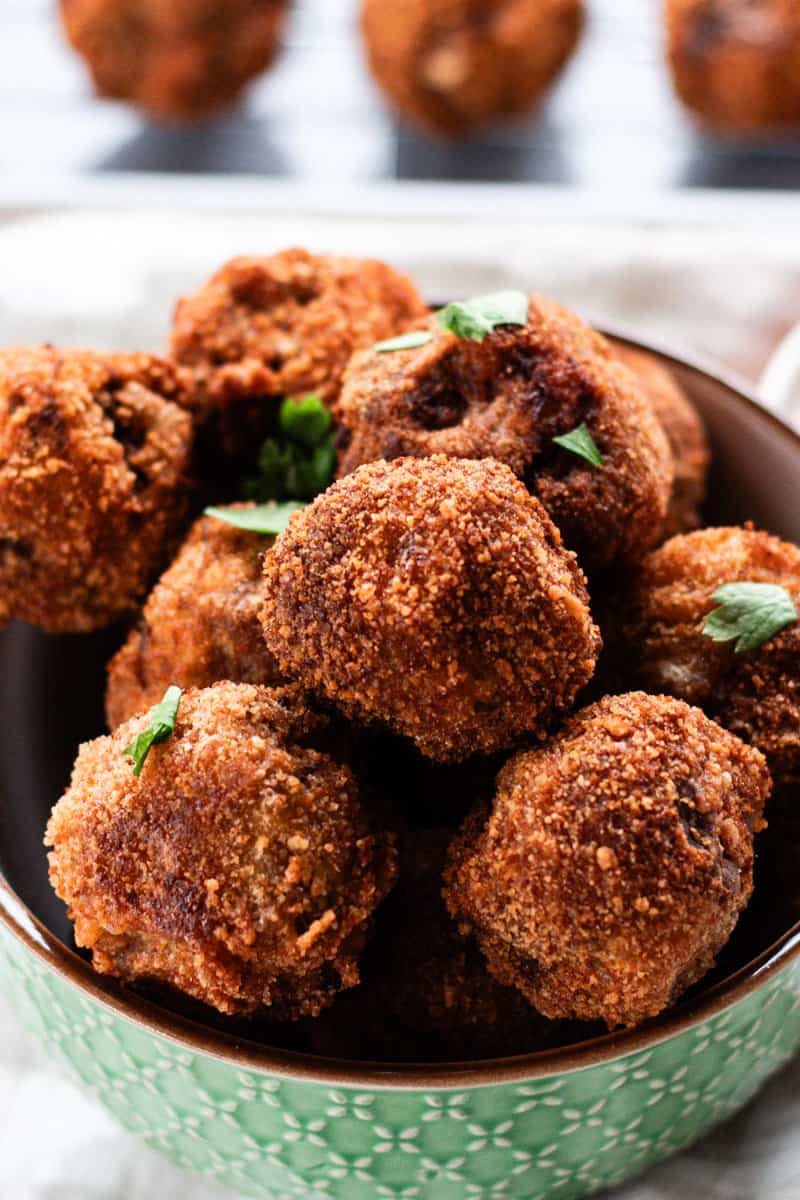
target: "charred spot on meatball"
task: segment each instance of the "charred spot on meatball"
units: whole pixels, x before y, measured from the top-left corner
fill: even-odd
[[[578,713],[546,747],[515,756],[502,771],[492,808],[474,812],[451,847],[446,875],[448,908],[466,932],[474,933],[497,980],[516,987],[546,1017],[605,1021],[610,1028],[635,1025],[661,1012],[710,969],[752,894],[754,833],[763,826],[762,811],[772,785],[763,756],[680,700],[637,693],[606,698]]]
[[[261,558],[275,538],[244,531],[215,518],[203,517],[195,523],[174,561],[160,579],[147,600],[140,620],[109,665],[106,709],[110,729],[157,704],[168,686],[205,687],[219,681],[275,685],[282,681],[276,664],[266,647],[261,628],[262,579]]]
[[[147,722],[135,717],[113,734],[82,746],[68,790],[55,807],[47,831],[52,886],[68,906],[77,944],[90,950],[96,971],[130,981],[157,980],[226,1014],[265,1012],[275,1021],[316,1014],[342,989],[358,983],[358,960],[375,909],[392,886],[397,872],[392,837],[376,827],[362,804],[351,769],[317,747],[326,721],[310,709],[298,689],[279,691],[246,684],[223,683],[183,695],[172,737],[151,749],[139,779],[123,751]]]
[[[87,63],[98,96],[131,102],[156,119],[171,121],[197,120],[231,105],[251,80],[269,67],[278,50],[289,7],[288,0],[170,0],[169,4],[143,4],[138,0],[60,0],[62,22],[70,43]]]
[[[425,755],[446,762],[507,748],[526,736],[539,736],[573,704],[576,694],[592,675],[601,640],[591,618],[583,574],[541,505],[505,466],[492,460],[466,461],[439,457],[370,463],[339,482],[294,517],[264,561],[265,599],[262,619],[267,644],[287,677],[298,679],[359,723],[379,723],[413,740]]]
[[[170,364],[146,355],[61,351],[45,346],[0,351],[0,619],[21,619],[54,633],[83,632],[101,628],[132,612],[163,563],[186,510],[192,427],[177,375]]]
[[[538,105],[576,48],[584,25],[584,0],[494,0],[478,5],[471,0],[398,0],[388,8],[381,0],[362,0],[362,29],[371,72],[397,114],[426,130],[450,137],[463,137],[496,120],[526,114]]]
[[[569,545],[589,567],[602,567],[617,559],[636,559],[658,541],[667,513],[675,466],[666,437],[638,380],[613,357],[608,342],[572,313],[553,301],[531,296],[525,327],[501,326],[480,342],[446,332],[435,318],[428,323],[432,337],[424,346],[388,353],[371,350],[355,355],[346,373],[337,414],[348,435],[340,459],[340,478],[372,459],[441,454],[467,459],[494,458],[506,464],[537,495]],[[553,441],[585,424],[603,458],[601,466],[593,465]]]
[[[410,280],[381,262],[311,254],[298,248],[266,257],[239,257],[226,264],[194,295],[177,302],[170,349],[174,359],[190,371],[198,419],[209,426],[209,437],[229,455],[242,455],[275,430],[281,398],[315,394],[331,407],[338,397],[342,375],[352,353],[425,318],[428,311]]]
[[[763,752],[777,781],[800,779],[800,623],[788,624],[756,648],[740,653],[733,642],[718,643],[702,632],[708,615],[718,606],[713,594],[722,586],[743,581],[782,586],[800,612],[800,547],[751,528],[726,527],[701,530],[671,539],[644,559],[615,622],[608,623],[612,655],[622,661],[628,677],[649,690],[667,692],[703,708],[709,715]],[[623,647],[637,645],[637,654],[631,660]]]

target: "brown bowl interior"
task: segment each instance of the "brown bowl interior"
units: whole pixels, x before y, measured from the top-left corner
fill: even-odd
[[[177,1011],[94,974],[85,959],[75,952],[64,910],[49,888],[42,838],[48,812],[67,782],[77,743],[103,731],[102,699],[105,663],[121,639],[118,629],[87,637],[47,637],[17,624],[0,634],[0,919],[54,969],[89,994],[150,1028],[215,1055],[296,1077],[326,1078],[368,1087],[382,1082],[407,1087],[489,1082],[541,1076],[602,1061],[664,1039],[740,998],[800,951],[800,882],[776,899],[773,887],[759,889],[713,974],[674,1009],[633,1032],[593,1037],[573,1046],[499,1061],[438,1065],[341,1062],[294,1050],[292,1032],[280,1031],[277,1046],[254,1039],[252,1028],[213,1022],[196,1010]],[[659,355],[677,376],[704,416],[715,455],[706,515],[708,525],[746,521],[800,543],[800,506],[796,503],[800,473],[800,438],[755,403],[741,383],[652,347],[614,329],[613,336]],[[766,847],[759,865],[760,878],[772,880],[774,847]]]

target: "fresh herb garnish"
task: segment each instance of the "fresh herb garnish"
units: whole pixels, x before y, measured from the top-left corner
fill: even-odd
[[[555,444],[582,458],[595,468],[603,465],[603,458],[585,422],[581,424],[571,431],[552,439]]]
[[[278,535],[286,529],[293,513],[305,508],[306,504],[296,501],[288,501],[283,503],[270,502],[250,508],[240,507],[209,507],[204,510],[205,515],[222,521],[235,527],[254,533],[269,535]]]
[[[139,777],[152,746],[168,740],[174,731],[178,710],[183,693],[181,688],[172,685],[167,690],[162,700],[150,713],[150,722],[146,730],[137,735],[133,742],[123,750],[123,756],[128,756],[132,758],[134,765],[133,775]]]
[[[507,291],[486,295],[462,302],[451,303],[437,313],[436,318],[441,326],[458,337],[481,341],[496,328],[503,325],[525,326],[528,318],[528,298],[523,292]]]
[[[701,633],[718,643],[736,640],[735,653],[742,653],[757,648],[788,625],[798,620],[798,612],[790,595],[783,586],[749,581],[725,584],[716,590],[711,598],[721,606],[708,614]]]
[[[433,335],[430,331],[422,330],[417,330],[378,343],[373,346],[373,350],[378,353],[385,353],[417,348],[425,345],[433,340]]]
[[[310,395],[299,399],[284,399],[279,414],[279,436],[265,439],[260,450],[258,460],[258,475],[245,481],[242,490],[245,498],[259,502],[289,499],[309,500],[328,488],[333,479],[336,462],[331,416],[318,396]]]

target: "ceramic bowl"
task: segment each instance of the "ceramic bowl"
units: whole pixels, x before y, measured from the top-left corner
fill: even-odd
[[[618,1183],[683,1148],[744,1105],[800,1045],[800,930],[789,907],[754,900],[714,974],[670,1012],[633,1032],[604,1036],[573,1047],[497,1061],[436,1066],[397,1066],[335,1061],[273,1048],[180,1016],[98,976],[72,948],[62,908],[49,892],[41,837],[48,809],[65,783],[77,740],[101,730],[102,673],[111,638],[48,638],[16,626],[0,637],[0,968],[21,1016],[72,1074],[129,1129],[177,1163],[246,1193],[276,1200],[291,1196],[311,1200],[576,1198]],[[800,439],[752,400],[742,386],[702,367],[661,353],[704,414],[716,452],[708,515],[710,522],[752,520],[777,533],[800,542]]]

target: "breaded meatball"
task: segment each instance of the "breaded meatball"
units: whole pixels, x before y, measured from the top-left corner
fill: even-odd
[[[68,906],[77,944],[91,950],[96,970],[127,980],[157,979],[227,1014],[247,1014],[266,1008],[275,1020],[317,1013],[342,989],[358,983],[358,961],[371,915],[394,881],[397,866],[391,837],[374,828],[361,803],[351,770],[317,747],[326,725],[305,706],[300,692],[221,682],[209,689],[188,691],[181,701],[174,735],[152,749],[139,779],[122,751],[148,724],[144,716],[81,748],[69,788],[55,807],[47,831],[52,886]]]
[[[180,406],[182,396],[172,365],[146,355],[100,353],[42,347],[0,350],[0,623],[16,617],[54,633],[95,631],[132,612],[165,559],[185,512],[192,437],[192,420]]]
[[[667,437],[674,460],[674,477],[669,508],[661,535],[663,539],[697,528],[701,523],[701,511],[705,499],[707,475],[710,463],[710,453],[703,423],[696,409],[673,376],[653,355],[613,341],[614,353],[636,376],[648,396]]]
[[[666,0],[668,51],[674,84],[681,101],[704,123],[723,132],[744,135],[800,128],[800,10],[796,0]]]
[[[412,282],[381,262],[311,254],[303,249],[292,249],[267,257],[239,257],[226,264],[194,295],[177,302],[170,349],[174,359],[192,370],[195,400],[200,417],[213,418],[212,427],[226,449],[234,453],[274,431],[281,398],[316,393],[330,406],[337,399],[344,370],[353,351],[399,332],[428,313]]]
[[[800,612],[800,548],[752,528],[709,528],[673,538],[644,559],[619,616],[619,628],[612,635],[627,666],[628,676],[649,690],[668,692],[702,708],[713,718],[764,753],[776,780],[800,777],[800,623],[789,624],[757,648],[737,654],[734,642],[718,643],[702,633],[707,615],[719,606],[712,594],[725,584],[745,581],[783,586]],[[636,646],[635,656],[625,649]]]
[[[763,756],[680,700],[632,692],[605,698],[578,713],[546,747],[514,756],[500,774],[492,811],[478,810],[467,821],[451,849],[446,874],[448,908],[466,931],[473,930],[497,980],[516,987],[545,1016],[603,1020],[610,1026],[633,1026],[659,1013],[709,970],[752,893],[753,833],[762,827],[762,810],[771,785]]]
[[[340,998],[324,1017],[321,1028],[312,1030],[314,1047],[324,1053],[385,1059],[466,1059],[529,1053],[552,1043],[558,1027],[542,1018],[516,989],[500,986],[488,972],[484,959],[472,941],[460,937],[456,925],[448,915],[441,895],[444,857],[453,833],[445,829],[405,835],[403,840],[399,883],[378,914],[374,936],[363,961],[363,983]]]
[[[449,762],[511,746],[525,735],[540,736],[559,715],[569,710],[578,691],[591,677],[600,646],[599,633],[592,621],[583,574],[544,510],[505,466],[491,460],[465,461],[439,457],[371,463],[335,485],[293,518],[265,560],[264,632],[269,647],[287,677],[298,679],[357,721],[381,723],[414,740],[425,756]]]
[[[584,0],[488,0],[476,5],[473,0],[397,0],[389,6],[381,0],[362,0],[362,30],[372,75],[400,116],[429,131],[451,137],[463,137],[496,120],[526,114],[537,106],[575,49],[584,25]]]
[[[262,598],[261,556],[275,539],[239,529],[209,516],[197,520],[176,558],[151,592],[137,626],[110,664],[105,709],[110,729],[159,702],[168,686],[203,687],[221,681],[274,685],[281,681],[279,671],[264,642],[259,615]]]
[[[657,542],[667,512],[674,466],[666,437],[635,377],[613,357],[609,343],[571,312],[551,300],[531,296],[526,327],[501,326],[480,342],[456,336],[431,319],[432,340],[420,348],[386,353],[370,350],[354,356],[345,377],[338,413],[342,426],[340,476],[373,459],[442,453],[461,458],[495,458],[509,466],[541,501],[569,545],[587,566],[603,566],[620,557],[636,559]],[[556,444],[553,440],[585,422],[604,458],[600,468]]]
[[[68,39],[87,64],[98,96],[130,101],[155,118],[174,121],[199,119],[232,104],[248,82],[270,65],[278,49],[288,9],[288,0],[60,0],[62,20]]]

